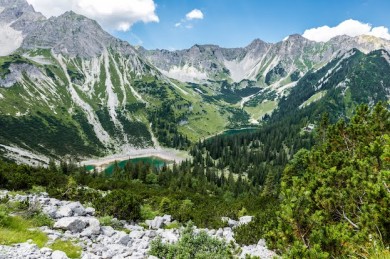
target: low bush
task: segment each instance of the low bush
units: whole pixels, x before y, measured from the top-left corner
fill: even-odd
[[[207,258],[220,259],[231,258],[233,255],[233,251],[229,245],[225,242],[211,237],[205,232],[201,231],[199,234],[195,234],[193,229],[193,225],[191,222],[183,231],[182,235],[180,239],[177,243],[173,244],[169,244],[163,243],[161,239],[157,239],[153,241],[151,246],[150,255],[156,256],[160,258],[164,258],[168,259],[173,258],[186,258],[190,259],[195,258]]]
[[[100,215],[112,215],[112,216],[122,220],[139,220],[141,217],[141,204],[138,198],[132,194],[127,192],[124,190],[114,190],[108,194],[104,197],[97,199],[93,202],[95,208],[96,208]]]

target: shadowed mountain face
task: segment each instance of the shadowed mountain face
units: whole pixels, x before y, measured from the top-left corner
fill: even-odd
[[[327,100],[329,94],[340,96],[340,116],[347,114],[357,103],[364,102],[372,103],[389,97],[387,80],[390,45],[389,41],[369,36],[351,37],[341,36],[324,43],[311,42],[299,35],[291,35],[283,41],[273,44],[256,39],[245,48],[224,48],[214,45],[196,45],[189,49],[177,51],[136,49],[128,43],[115,38],[103,30],[97,22],[72,12],[48,19],[38,13],[24,0],[11,1],[0,0],[0,70],[0,149],[2,155],[17,160],[20,156],[29,157],[34,161],[47,161],[48,157],[60,158],[66,156],[86,157],[126,151],[133,149],[160,145],[184,149],[193,141],[212,135],[224,129],[258,124],[262,117],[278,108],[288,107],[289,111],[298,111],[310,104],[321,104],[320,99]]]

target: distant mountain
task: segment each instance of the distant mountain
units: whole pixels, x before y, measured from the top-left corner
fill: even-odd
[[[45,163],[51,158],[59,159],[70,156],[80,158],[103,155],[159,145],[185,149],[194,141],[217,133],[225,129],[259,124],[263,117],[278,108],[289,107],[287,112],[300,111],[314,100],[327,100],[327,95],[353,96],[344,100],[345,107],[338,107],[342,115],[358,102],[372,102],[388,98],[387,78],[389,41],[369,36],[352,37],[341,36],[324,43],[311,42],[299,35],[291,35],[283,41],[273,44],[256,39],[245,48],[221,48],[215,45],[196,45],[187,50],[173,51],[136,48],[125,42],[115,38],[103,30],[97,22],[72,12],[47,19],[24,0],[7,1],[0,0],[0,83],[0,153],[8,158],[18,160],[22,157]],[[323,89],[342,89],[341,82],[355,82],[345,92],[332,91]],[[360,68],[369,68],[370,74],[363,78],[364,70],[355,75],[346,72]],[[366,83],[365,87],[355,88],[360,81],[353,81],[356,77]],[[357,55],[359,62],[344,62]],[[339,60],[341,65],[337,68],[333,67]],[[317,82],[313,78],[320,80],[320,73],[324,79]],[[373,61],[377,67],[372,68]]]
[[[267,43],[258,39],[254,41],[245,48],[226,49],[215,45],[196,45],[189,49],[176,51],[158,50],[148,50],[142,49],[141,53],[164,74],[173,78],[184,81],[197,82],[203,82],[209,80],[217,80],[226,79],[233,82],[239,82],[245,79],[257,81],[260,85],[267,86],[272,85],[277,88],[286,85],[300,77],[310,69],[317,68],[327,63],[332,59],[343,54],[353,48],[356,48],[366,53],[379,49],[390,50],[390,41],[370,36],[360,36],[356,37],[340,36],[336,37],[325,43],[311,41],[297,34],[288,36],[285,40],[274,44]]]
[[[334,121],[341,118],[348,119],[359,104],[366,103],[371,106],[380,101],[386,104],[390,99],[390,55],[388,51],[384,50],[377,50],[366,54],[356,49],[352,49],[333,60],[321,68],[307,73],[297,84],[291,91],[289,95],[281,99],[279,106],[273,119],[278,120],[287,116],[300,117],[304,118],[312,123],[318,122],[320,115],[325,112],[328,112],[330,117]]]

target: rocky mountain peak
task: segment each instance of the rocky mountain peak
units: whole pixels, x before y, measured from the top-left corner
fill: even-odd
[[[23,43],[23,48],[29,49],[33,49],[38,47],[43,48],[50,48],[56,53],[60,53],[71,56],[77,56],[89,58],[100,55],[105,49],[117,44],[119,41],[103,30],[97,22],[84,16],[77,14],[72,11],[69,11],[57,17],[53,17],[37,25],[27,36]]]
[[[291,34],[293,35],[289,35],[287,40],[290,41],[306,41],[309,39],[307,39],[301,35],[299,34]]]
[[[26,0],[15,0],[11,1],[7,0],[0,0],[0,6],[4,8],[14,8],[21,9],[28,8],[33,9],[31,5],[30,6]]]
[[[265,41],[258,39],[253,40],[248,46],[245,47],[245,48],[247,51],[254,50],[261,48],[264,48],[262,47],[266,46],[270,44],[265,42]]]
[[[15,1],[0,0],[0,23],[7,24],[13,24],[11,25],[14,29],[25,32],[28,27],[32,26],[35,22],[42,21],[46,19],[42,14],[35,11],[33,7],[24,0],[13,0]]]

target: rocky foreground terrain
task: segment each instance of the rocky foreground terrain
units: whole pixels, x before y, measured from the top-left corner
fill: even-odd
[[[124,230],[117,230],[109,226],[102,226],[99,221],[95,216],[95,209],[90,207],[86,208],[78,202],[63,201],[48,197],[47,193],[24,195],[12,195],[7,191],[0,191],[0,200],[8,196],[11,201],[28,202],[30,206],[39,207],[43,213],[53,219],[55,223],[52,228],[45,226],[39,229],[49,237],[48,245],[58,239],[65,240],[69,240],[82,247],[82,251],[81,258],[85,259],[102,258],[156,258],[153,256],[149,256],[148,253],[152,241],[159,237],[165,242],[174,243],[178,241],[180,237],[181,229],[166,229],[163,227],[174,221],[170,215],[166,215],[149,220],[139,224],[120,221]],[[55,251],[46,247],[40,248],[36,245],[29,242],[20,244],[16,244],[12,246],[0,246],[0,259],[13,258],[42,258],[63,259],[68,258],[64,252],[60,251]],[[218,239],[223,239],[228,242],[235,242],[234,237],[233,228],[241,224],[247,224],[252,220],[252,216],[244,216],[237,221],[227,218],[222,218],[229,226],[222,229],[199,229],[195,227],[195,234],[204,231],[209,235]],[[241,247],[241,252],[238,258],[244,258],[248,255],[263,258],[273,258],[275,253],[267,249],[264,240],[260,240],[257,244]]]

